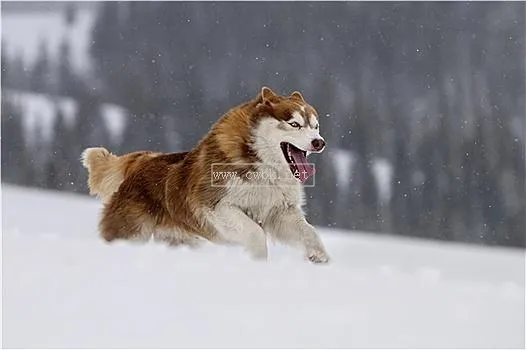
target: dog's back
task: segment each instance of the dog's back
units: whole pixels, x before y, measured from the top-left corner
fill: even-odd
[[[87,148],[82,154],[81,158],[83,166],[88,169],[88,185],[90,194],[101,198],[105,204],[119,188],[123,181],[129,176],[133,174],[143,167],[145,163],[153,159],[161,160],[167,163],[174,164],[182,161],[188,152],[174,153],[166,154],[147,151],[142,151],[126,154],[122,156],[116,156],[103,147],[97,147],[93,148]]]

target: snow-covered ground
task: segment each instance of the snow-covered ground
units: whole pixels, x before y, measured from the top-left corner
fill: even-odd
[[[160,245],[105,244],[97,238],[96,228],[99,203],[87,197],[26,189],[2,185],[3,281],[3,348],[81,348],[278,347],[443,348],[525,348],[524,250],[496,249],[403,239],[350,232],[323,231],[323,238],[333,258],[332,264],[325,266],[312,265],[302,260],[299,252],[283,247],[272,246],[270,261],[266,263],[250,261],[240,249],[207,245],[202,250],[170,249]]]

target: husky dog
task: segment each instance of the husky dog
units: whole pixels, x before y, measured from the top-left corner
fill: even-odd
[[[98,196],[104,203],[99,225],[101,237],[108,242],[118,239],[147,241],[151,238],[172,245],[196,246],[204,239],[215,243],[241,245],[256,259],[267,259],[267,238],[303,248],[306,259],[316,263],[327,263],[329,257],[315,229],[306,220],[302,208],[305,203],[304,184],[314,173],[314,167],[307,162],[307,154],[323,152],[326,143],[319,133],[319,122],[316,110],[306,102],[301,93],[296,91],[288,96],[278,95],[264,86],[255,98],[230,110],[218,120],[194,149],[188,152],[166,154],[143,151],[116,156],[104,148],[87,148],[82,155],[82,163],[88,169],[90,194]],[[271,171],[274,176],[258,176],[265,171]]]

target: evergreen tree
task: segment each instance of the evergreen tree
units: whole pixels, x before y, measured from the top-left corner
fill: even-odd
[[[38,55],[33,67],[31,74],[31,84],[30,86],[32,91],[43,93],[49,93],[52,87],[50,86],[51,78],[51,68],[49,60],[49,56],[47,44],[45,41],[41,41],[39,48]]]
[[[65,21],[68,27],[70,27],[76,22],[77,16],[77,9],[76,4],[72,3],[68,3],[67,5],[66,3],[64,15],[65,17]]]
[[[2,92],[2,104],[1,108],[2,112],[1,123],[1,155],[2,177],[2,181],[19,184],[25,184],[27,163],[26,152],[26,146],[24,138],[24,133],[21,113],[7,100],[5,94]]]
[[[53,126],[53,135],[50,147],[50,156],[47,163],[46,174],[47,182],[46,187],[66,191],[76,191],[77,174],[76,170],[79,157],[80,156],[73,151],[77,148],[71,146],[77,141],[73,138],[72,129],[66,125],[65,117],[61,110],[60,106],[57,106],[57,110]]]
[[[2,41],[1,46],[1,76],[4,86],[10,86],[11,84],[10,77],[11,77],[8,73],[8,60],[6,56],[5,57],[6,47],[5,41]]]
[[[80,81],[74,72],[71,65],[71,53],[70,44],[68,38],[64,37],[60,46],[59,51],[58,74],[58,93],[63,96],[70,96],[76,98],[80,97],[81,91]]]

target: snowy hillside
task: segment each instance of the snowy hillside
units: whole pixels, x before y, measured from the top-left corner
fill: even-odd
[[[36,60],[39,53],[40,44],[45,43],[48,48],[50,57],[53,62],[58,62],[61,42],[66,39],[71,47],[71,61],[75,70],[81,73],[88,73],[90,68],[89,55],[89,49],[91,30],[95,21],[96,13],[94,7],[78,6],[75,21],[71,26],[66,23],[63,11],[59,9],[43,11],[29,11],[34,4],[27,4],[24,11],[13,11],[8,9],[2,13],[2,39],[5,46],[7,57],[12,59],[21,57],[27,67],[32,66]]]
[[[60,110],[69,126],[75,123],[78,110],[78,102],[69,97],[59,96],[54,96],[45,94],[7,89],[4,92],[4,96],[21,112],[24,123],[24,127],[27,139],[31,140],[35,138],[35,132],[38,128],[47,142],[53,138],[53,124],[57,115],[57,111]],[[115,142],[120,142],[122,138],[128,112],[120,106],[113,104],[104,103],[100,105],[100,114],[105,124],[106,128]]]
[[[251,347],[470,348],[524,348],[524,251],[485,248],[397,239],[381,236],[325,231],[323,237],[334,262],[327,266],[315,266],[301,260],[300,254],[285,247],[272,247],[270,262],[251,262],[239,249],[209,246],[195,252],[182,249],[173,250],[154,244],[139,246],[123,243],[107,245],[97,238],[96,227],[99,203],[86,197],[25,189],[2,185],[3,241],[3,347],[14,348],[66,348]]]

